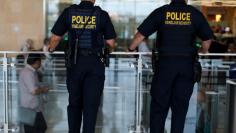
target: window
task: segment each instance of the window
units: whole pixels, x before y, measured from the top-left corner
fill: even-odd
[[[124,51],[130,43],[131,40],[136,31],[136,30],[139,25],[147,16],[149,14],[155,9],[161,6],[170,2],[170,0],[97,0],[95,4],[96,5],[100,6],[100,7],[108,12],[111,18],[117,33],[118,51]],[[47,35],[50,35],[50,31],[55,22],[59,15],[64,9],[72,4],[78,4],[77,0],[48,0],[47,3]],[[153,44],[154,42],[155,34],[148,39],[153,40],[148,44]]]

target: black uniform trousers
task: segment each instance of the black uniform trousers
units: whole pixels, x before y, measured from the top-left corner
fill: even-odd
[[[167,115],[170,107],[172,112],[171,125],[171,133],[183,133],[186,115],[188,110],[189,102],[191,96],[193,91],[194,82],[193,81],[193,59],[190,57],[160,57],[159,62],[158,60],[157,70],[153,78],[151,90],[151,95],[152,99],[151,101],[150,124],[150,133],[164,133],[164,128]]]
[[[94,133],[95,131],[96,119],[102,93],[103,92],[105,76],[105,69],[104,65],[100,59],[97,55],[89,55],[87,56],[78,56],[77,58],[77,62],[76,64],[72,64],[72,68],[67,68],[67,86],[69,94],[69,104],[67,109],[68,113],[68,115],[69,133],[80,133],[81,123],[83,118],[83,133]]]
[[[33,126],[27,125],[25,123],[24,127],[25,133],[45,133],[47,128],[47,125],[42,112],[37,112],[36,117],[36,118],[35,122]]]

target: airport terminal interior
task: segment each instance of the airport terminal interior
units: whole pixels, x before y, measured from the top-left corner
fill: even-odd
[[[42,66],[39,71],[40,75],[40,83],[44,86],[48,86],[50,90],[48,94],[44,96],[46,100],[44,111],[45,118],[48,126],[47,133],[67,133],[68,129],[67,116],[68,94],[66,86],[66,70],[63,50],[68,40],[68,36],[65,35],[57,48],[57,52],[50,54],[43,52],[44,39],[50,37],[52,27],[60,14],[64,9],[72,4],[78,4],[81,0],[1,0],[0,3],[0,133],[24,133],[22,126],[18,121],[19,117],[19,113],[18,109],[19,105],[19,72],[25,65],[26,52],[35,52],[44,55]],[[105,73],[106,77],[104,91],[99,109],[96,127],[96,133],[149,133],[150,90],[153,73],[151,59],[151,54],[155,41],[156,34],[152,34],[145,43],[147,51],[143,53],[129,54],[127,49],[138,27],[143,21],[154,9],[170,3],[170,0],[96,0],[96,4],[108,12],[113,23],[117,34],[116,47],[110,58],[110,66],[106,68]],[[236,96],[236,57],[236,0],[188,0],[188,4],[192,5],[203,13],[210,25],[214,33],[215,37],[208,54],[200,54],[200,60],[202,67],[202,79],[200,83],[196,83],[194,87],[194,91],[190,101],[190,105],[185,124],[184,133],[236,133],[236,102],[235,104]],[[170,133],[171,121],[171,111],[170,109],[165,126],[165,132]],[[195,44],[198,48],[202,41],[197,40]],[[25,51],[26,45],[31,47]]]

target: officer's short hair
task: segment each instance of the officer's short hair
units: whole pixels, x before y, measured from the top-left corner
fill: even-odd
[[[88,0],[80,0],[83,1],[90,1]]]
[[[172,0],[170,1],[177,2],[187,2],[189,0]]]
[[[42,56],[39,54],[29,54],[27,60],[27,64],[31,65],[35,63],[37,61],[41,61]]]

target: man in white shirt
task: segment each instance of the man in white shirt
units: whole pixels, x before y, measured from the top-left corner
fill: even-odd
[[[45,133],[45,132],[47,128],[46,122],[43,115],[42,110],[43,112],[43,103],[44,101],[42,95],[43,94],[48,92],[48,88],[44,87],[40,87],[37,70],[41,67],[41,55],[39,54],[29,54],[27,61],[27,65],[21,70],[19,79],[20,95],[20,107],[27,109],[32,110],[36,112],[36,118],[35,118],[33,126],[31,125],[24,124],[25,133]]]

